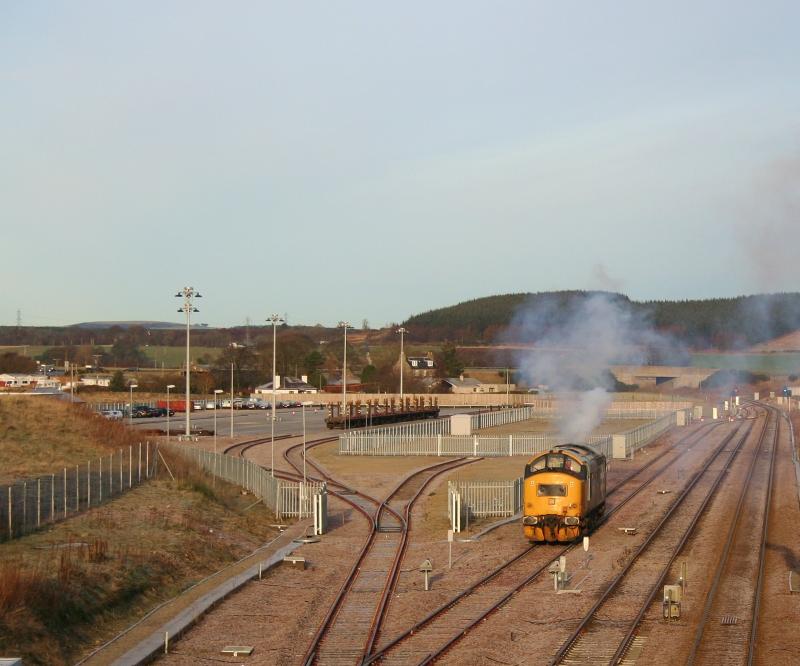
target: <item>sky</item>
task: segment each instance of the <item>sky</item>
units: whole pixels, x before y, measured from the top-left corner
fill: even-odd
[[[469,2],[270,2],[5,0],[0,5],[0,325],[14,324],[20,309],[23,325],[57,325],[96,320],[180,320],[176,291],[192,285],[203,294],[197,321],[219,327],[262,322],[272,312],[287,314],[290,323],[331,324],[343,320],[380,326],[426,310],[492,294],[559,289],[611,289],[638,300],[698,298],[800,289],[800,265],[793,250],[800,214],[800,4],[793,2]]]

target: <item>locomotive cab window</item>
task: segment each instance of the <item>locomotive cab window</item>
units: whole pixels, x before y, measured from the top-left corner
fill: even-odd
[[[560,484],[537,484],[537,497],[563,497],[567,496],[567,489],[566,485]]]

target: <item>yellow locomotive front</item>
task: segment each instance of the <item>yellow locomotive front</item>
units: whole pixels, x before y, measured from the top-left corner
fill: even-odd
[[[532,542],[569,542],[587,534],[603,511],[605,496],[605,457],[586,446],[571,444],[557,447],[532,459],[526,466],[525,471],[523,499],[523,527],[526,538]]]

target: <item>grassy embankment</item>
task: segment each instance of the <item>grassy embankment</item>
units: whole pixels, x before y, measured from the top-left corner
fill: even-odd
[[[253,496],[243,496],[238,488],[218,482],[215,487],[196,468],[171,458],[168,463],[177,480],[172,481],[162,465],[159,478],[109,503],[26,537],[0,544],[0,655],[22,657],[26,664],[61,664],[74,662],[79,655],[119,632],[161,601],[168,599],[198,580],[249,553],[274,535],[274,517],[260,504],[253,506]],[[38,475],[62,464],[73,464],[116,448],[132,436],[119,424],[105,422],[66,404],[49,399],[7,398],[0,401],[0,463],[4,477]]]

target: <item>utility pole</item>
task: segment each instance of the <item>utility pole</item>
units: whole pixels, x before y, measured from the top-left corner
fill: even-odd
[[[190,357],[190,326],[191,314],[200,311],[193,304],[193,299],[202,297],[200,293],[193,287],[185,287],[174,296],[185,300],[183,306],[177,310],[186,314],[186,368],[185,391],[185,434],[187,438],[191,436],[191,414],[190,393],[190,370],[191,366]]]

